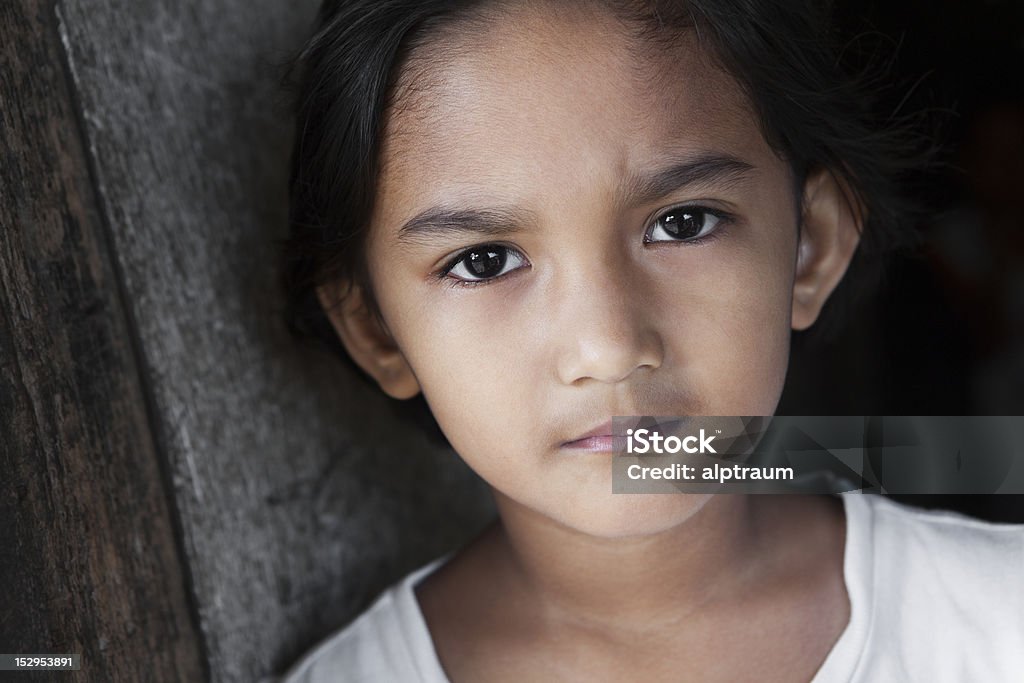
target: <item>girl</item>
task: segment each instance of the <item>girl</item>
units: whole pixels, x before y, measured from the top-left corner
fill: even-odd
[[[857,252],[870,254],[899,240],[900,230],[894,138],[872,130],[865,105],[838,72],[811,4],[778,1],[328,0],[317,33],[303,51],[293,173],[288,285],[297,325],[308,330],[326,321],[350,358],[394,399],[422,396],[451,446],[492,487],[500,519],[468,547],[405,578],[356,621],[304,659],[286,678],[289,683],[334,681],[763,680],[769,681],[1016,680],[1024,669],[1024,604],[1018,576],[1024,567],[1024,531],[947,514],[919,512],[870,496],[612,495],[609,421],[616,415],[772,415],[785,380],[791,330],[811,327]]]

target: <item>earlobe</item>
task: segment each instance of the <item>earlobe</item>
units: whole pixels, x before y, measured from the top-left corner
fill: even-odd
[[[797,260],[793,291],[792,317],[791,324],[793,329],[802,330],[811,326],[817,319],[825,303],[845,274],[859,242],[864,219],[864,209],[831,171],[820,170],[810,175],[805,186],[801,235],[797,253]]]
[[[388,329],[372,312],[362,289],[354,284],[341,283],[334,285],[324,285],[317,288],[317,297],[342,343],[354,361],[377,382],[384,392],[395,399],[407,399],[416,396],[421,390],[414,372]]]

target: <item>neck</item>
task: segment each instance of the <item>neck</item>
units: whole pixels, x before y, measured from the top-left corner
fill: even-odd
[[[541,614],[555,620],[594,625],[613,624],[618,629],[630,624],[640,631],[653,630],[678,621],[731,596],[744,586],[764,562],[766,542],[760,515],[755,514],[753,497],[742,495],[714,495],[682,524],[654,534],[621,538],[601,538],[578,532],[495,493],[504,528],[502,543],[511,561],[513,585],[517,585],[529,600],[536,601]]]

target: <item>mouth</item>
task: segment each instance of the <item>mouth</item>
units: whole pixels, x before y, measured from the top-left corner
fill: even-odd
[[[612,420],[607,421],[572,440],[566,441],[560,444],[560,448],[576,451],[603,452],[611,452],[613,448],[613,437]],[[663,434],[677,432],[691,421],[687,418],[679,418],[661,421],[656,421],[651,418],[641,418],[628,424],[634,427],[645,426],[656,429]],[[620,425],[620,429],[624,429],[624,425]],[[624,435],[620,433],[620,438]]]
[[[608,421],[570,441],[562,442],[561,448],[578,451],[603,452],[611,452],[613,439],[612,432],[612,424],[610,419]]]

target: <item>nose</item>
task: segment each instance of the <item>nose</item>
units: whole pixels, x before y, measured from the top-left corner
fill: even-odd
[[[566,385],[578,385],[591,381],[613,384],[624,381],[639,369],[656,369],[662,365],[664,353],[663,341],[649,307],[650,298],[641,283],[625,274],[621,264],[611,264],[566,278],[561,287],[561,301],[551,309],[558,314],[558,321],[554,326],[554,342],[558,353],[556,363],[559,380]]]

